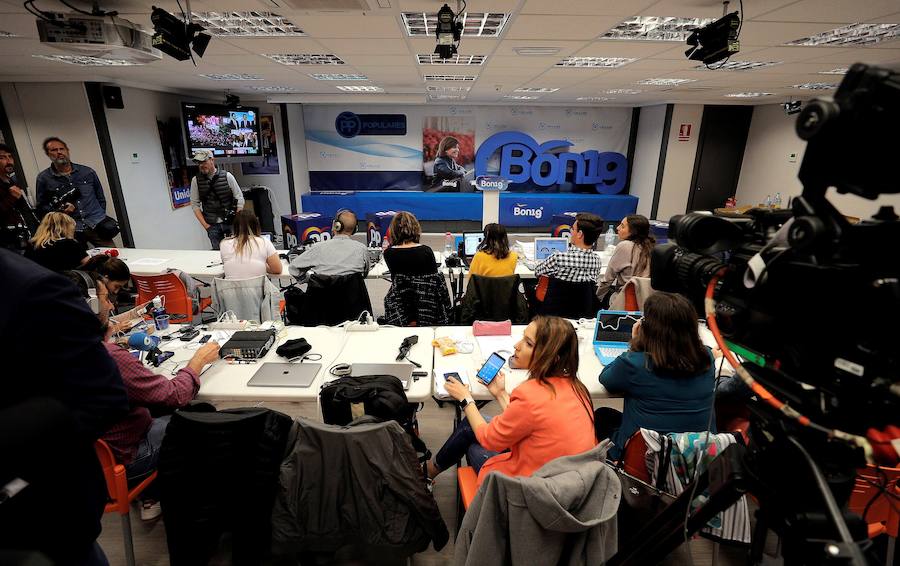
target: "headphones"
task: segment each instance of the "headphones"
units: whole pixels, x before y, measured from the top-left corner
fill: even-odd
[[[100,304],[95,283],[88,273],[80,270],[71,270],[70,273],[77,274],[85,284],[84,292],[85,290],[87,292],[86,301],[93,314],[98,315],[100,312]]]
[[[336,234],[340,232],[344,229],[344,225],[339,219],[340,215],[345,212],[349,212],[354,214],[352,210],[346,208],[342,208],[336,212],[332,225],[332,233]],[[352,231],[350,235],[355,234],[358,228],[358,218],[356,224],[355,222],[353,233]]]

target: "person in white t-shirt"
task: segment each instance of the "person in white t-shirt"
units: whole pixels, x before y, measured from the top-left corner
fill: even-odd
[[[220,250],[226,279],[244,279],[269,274],[277,275],[282,273],[282,265],[277,252],[270,241],[261,237],[260,223],[257,217],[250,211],[243,210],[237,213],[233,224],[234,236],[224,239],[221,243]]]

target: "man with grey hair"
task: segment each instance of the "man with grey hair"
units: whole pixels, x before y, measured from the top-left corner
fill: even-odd
[[[364,277],[369,270],[368,252],[364,243],[351,239],[357,228],[358,220],[354,212],[345,209],[338,212],[334,219],[332,227],[333,236],[329,239],[313,245],[300,255],[293,259],[289,267],[290,274],[297,277],[310,270],[319,275],[335,276],[348,275],[355,273],[361,273]]]
[[[199,174],[192,179],[190,189],[190,200],[196,218],[207,233],[213,250],[219,251],[222,239],[232,234],[232,221],[235,214],[243,209],[244,199],[242,191],[237,181],[231,173],[217,169],[212,151],[206,150],[197,150],[191,159],[198,164]]]

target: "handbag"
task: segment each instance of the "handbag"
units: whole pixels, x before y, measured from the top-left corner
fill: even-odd
[[[110,240],[120,233],[120,228],[118,222],[114,219],[108,216],[106,216],[103,220],[98,223],[93,229],[100,238],[104,240]]]
[[[666,435],[661,436],[662,447],[661,451],[662,457],[658,459],[658,464],[655,485],[651,485],[627,473],[624,468],[625,464],[624,456],[616,465],[611,466],[619,478],[622,492],[617,518],[618,524],[619,549],[633,543],[633,538],[640,533],[641,529],[675,500],[675,496],[664,490],[665,481],[670,463],[671,439]]]

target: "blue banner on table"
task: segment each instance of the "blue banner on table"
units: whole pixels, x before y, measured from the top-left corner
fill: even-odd
[[[186,206],[190,205],[190,187],[170,187],[170,196],[172,203],[173,209],[177,209]]]
[[[308,242],[319,242],[332,238],[331,230],[333,217],[315,213],[300,213],[289,215],[282,215],[282,230],[286,249]]]
[[[638,199],[630,195],[597,195],[593,196],[524,194],[518,193],[502,193],[500,201],[499,223],[510,226],[546,227],[555,215],[562,215],[575,209],[579,212],[593,212],[608,221],[617,221],[627,215],[635,212]]]
[[[391,222],[397,211],[380,211],[372,213],[365,214],[367,230],[366,236],[367,240],[367,245],[371,247],[381,247],[384,242],[390,243],[390,238],[389,227]]]

